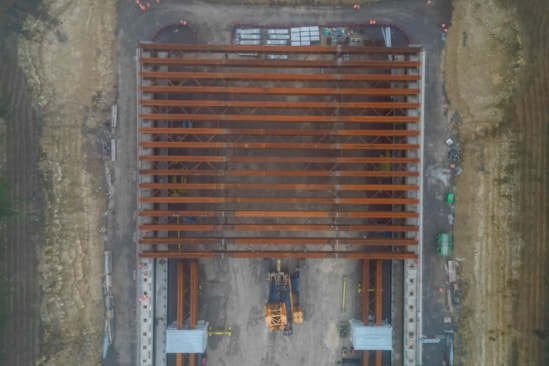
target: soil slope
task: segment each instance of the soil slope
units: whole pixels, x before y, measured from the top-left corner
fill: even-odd
[[[41,325],[39,365],[95,365],[99,363],[104,321],[101,288],[101,277],[103,273],[103,261],[104,191],[103,164],[98,137],[101,123],[109,119],[111,104],[114,98],[115,64],[113,56],[115,15],[114,1],[84,2],[53,0],[46,3],[46,12],[39,18],[29,17],[25,23],[19,42],[19,62],[43,112],[44,119],[40,141],[41,156],[39,166],[43,179],[46,210],[43,242],[38,253],[38,276],[41,298],[39,309]]]
[[[544,104],[549,100],[549,29],[546,16],[549,12],[549,2],[534,0],[513,3],[509,1],[473,1],[454,1],[454,11],[443,62],[447,91],[453,110],[460,113],[462,123],[457,125],[463,147],[463,171],[457,182],[458,198],[455,229],[456,255],[464,259],[462,266],[465,294],[460,329],[462,346],[458,351],[463,365],[544,365],[544,337],[548,328],[548,290],[545,281],[548,275],[547,214],[548,202],[546,192],[548,177],[546,171],[549,115]]]

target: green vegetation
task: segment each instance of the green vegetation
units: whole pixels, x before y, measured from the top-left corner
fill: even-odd
[[[3,332],[5,324],[9,316],[8,297],[9,299],[9,286],[4,268],[1,264],[4,263],[5,249],[5,237],[2,233],[5,225],[6,219],[10,217],[13,213],[9,199],[9,189],[7,180],[4,174],[0,172],[0,332]],[[0,365],[4,356],[0,353]]]
[[[9,103],[7,98],[1,93],[0,94],[0,119],[5,119],[9,117]]]

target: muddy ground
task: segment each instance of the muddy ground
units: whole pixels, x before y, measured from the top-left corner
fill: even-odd
[[[103,158],[101,154],[101,125],[109,116],[114,94],[115,62],[113,48],[115,15],[113,2],[90,3],[84,6],[68,1],[50,1],[43,8],[37,9],[27,16],[17,34],[17,46],[9,44],[5,51],[10,53],[9,60],[18,61],[19,70],[12,64],[3,63],[2,81],[9,87],[11,112],[6,120],[8,133],[7,168],[17,212],[7,227],[7,264],[13,296],[10,305],[11,316],[6,331],[6,364],[15,365],[96,365],[100,357],[104,320],[101,287],[105,199]]]
[[[450,111],[463,146],[463,172],[458,178],[455,232],[457,257],[461,257],[465,292],[460,329],[462,347],[458,351],[462,365],[547,365],[548,297],[549,293],[546,280],[548,273],[547,212],[547,153],[549,114],[547,108],[549,85],[549,51],[548,47],[549,27],[545,16],[549,11],[549,4],[545,1],[529,1],[517,2],[492,0],[484,2],[455,2],[451,28],[445,53],[444,68],[446,87],[452,110],[459,112],[459,117]]]
[[[143,35],[124,32],[137,15],[133,2],[90,2],[51,0],[38,12],[28,17],[12,50],[18,50],[17,57],[0,58],[0,79],[10,99],[10,115],[0,117],[5,125],[6,168],[12,187],[12,199],[19,213],[8,223],[5,267],[9,276],[11,317],[3,337],[8,365],[97,365],[100,357],[104,311],[101,302],[101,276],[103,272],[104,227],[128,229],[132,223],[130,196],[117,208],[125,217],[106,223],[105,157],[102,153],[103,123],[108,122],[115,96],[117,77],[125,73],[116,67],[116,36],[143,39]],[[447,116],[463,147],[462,174],[458,176],[455,228],[457,257],[462,258],[461,271],[465,291],[459,330],[458,355],[462,365],[544,365],[549,327],[547,275],[547,163],[549,79],[549,28],[547,17],[549,3],[543,0],[518,0],[454,1],[454,10],[443,59],[445,85],[450,104]],[[128,286],[118,285],[126,310],[119,317],[121,324],[130,329],[132,294]],[[119,345],[114,364],[132,364],[130,333],[126,345]],[[386,2],[421,9],[422,17],[434,16],[422,1]],[[118,270],[120,276],[130,276],[128,259],[131,253],[127,247]],[[121,183],[133,185],[131,166],[120,167]],[[340,10],[326,7],[324,15],[314,16],[313,21],[332,19]],[[260,13],[263,20],[281,13],[281,8],[263,8]],[[151,29],[164,24],[160,17],[150,16]],[[126,146],[121,153],[130,158],[134,150]],[[447,1],[434,1],[431,6],[435,9]],[[14,73],[16,61],[25,73]],[[121,49],[120,54],[133,57]]]

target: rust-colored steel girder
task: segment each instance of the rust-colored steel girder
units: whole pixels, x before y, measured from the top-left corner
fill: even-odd
[[[382,264],[382,260],[376,260],[376,284],[375,293],[376,291],[375,300],[375,325],[379,327],[382,323]],[[380,350],[376,350],[375,358],[376,362],[376,366],[382,366],[382,353]]]
[[[394,137],[419,136],[420,130],[398,130],[394,129],[378,130],[355,130],[309,129],[263,129],[241,128],[194,128],[190,129],[182,128],[168,128],[153,127],[149,128],[140,128],[138,132],[142,135],[236,135],[283,136],[353,136]]]
[[[399,69],[416,68],[420,66],[420,61],[400,61],[378,60],[293,60],[241,59],[209,58],[174,58],[152,57],[140,57],[139,60],[142,65],[163,66],[193,66],[206,67],[210,66],[215,67],[221,66],[232,67],[263,68],[268,67],[291,68],[353,68],[376,69]]]
[[[150,197],[153,198],[159,198],[165,203],[197,203],[212,204],[235,203],[278,204],[330,204],[349,205],[368,204],[391,205],[397,205],[418,204],[420,200],[413,198],[335,198],[313,197],[229,197],[223,196],[219,197],[203,196],[197,197],[182,196],[178,197]],[[158,202],[156,201],[147,201],[150,202]]]
[[[399,150],[419,150],[419,144],[384,144],[362,143],[291,143],[269,142],[198,142],[192,141],[188,142],[184,141],[143,141],[139,142],[139,147],[150,148],[178,148],[201,149],[287,149],[330,150]]]
[[[148,161],[183,162],[238,163],[326,163],[339,164],[343,163],[352,164],[376,163],[383,164],[415,164],[419,163],[419,158],[407,158],[393,157],[389,158],[371,157],[317,157],[299,156],[295,157],[273,156],[193,156],[189,155],[179,156],[174,155],[162,156],[153,155],[151,156],[146,155],[139,156],[139,160]]]
[[[286,81],[307,81],[314,82],[335,81],[339,82],[356,81],[420,81],[420,74],[390,74],[386,73],[372,74],[348,74],[330,73],[314,74],[292,73],[281,74],[279,73],[260,73],[248,72],[244,73],[236,72],[173,72],[148,71],[141,71],[139,75],[143,78],[152,79],[175,80],[198,80],[202,79],[211,80],[263,80]]]
[[[177,329],[183,329],[184,318],[185,314],[185,285],[186,281],[185,276],[185,262],[181,260],[178,262],[177,271],[177,319],[176,317],[177,325]]]
[[[139,230],[146,231],[176,231],[191,232],[195,231],[202,232],[229,231],[265,231],[263,232],[273,231],[277,232],[282,231],[329,231],[348,232],[352,231],[369,232],[416,232],[420,229],[416,226],[410,225],[340,225],[332,224],[328,225],[322,224],[305,224],[301,225],[297,224],[164,224],[160,225],[152,224],[139,225]]]
[[[175,190],[179,189],[194,190],[290,190],[294,191],[298,190],[347,191],[377,191],[381,190],[396,191],[408,191],[419,190],[419,185],[393,184],[306,184],[278,184],[256,183],[140,183],[138,188],[145,189],[168,189]],[[172,200],[179,197],[140,197],[144,199],[151,199],[149,202],[177,202]]]
[[[244,259],[249,258],[272,258],[321,259],[330,258],[353,259],[373,259],[394,260],[417,259],[417,254],[410,252],[396,252],[392,251],[380,252],[369,252],[359,251],[355,252],[343,251],[253,251],[151,251],[139,252],[139,257],[145,258],[188,259],[211,258],[240,258]]]
[[[156,93],[169,93],[167,94],[190,93],[223,94],[250,94],[273,95],[352,95],[377,96],[402,96],[419,95],[419,89],[407,88],[335,88],[295,88],[259,87],[201,86],[163,86],[153,85],[151,86],[140,86],[141,92]]]
[[[139,175],[174,176],[228,176],[226,177],[238,176],[259,177],[266,176],[289,177],[387,177],[419,177],[419,171],[400,171],[392,170],[388,171],[376,170],[364,170],[358,171],[354,170],[344,171],[337,171],[309,170],[305,171],[289,170],[221,170],[167,169],[144,169],[139,171]]]
[[[362,312],[361,317],[364,324],[368,325],[369,312],[370,284],[370,261],[367,259],[362,259],[362,274],[361,281],[362,291],[361,295],[362,299]],[[362,366],[368,366],[369,362],[369,351],[363,351],[362,356]]]
[[[387,218],[419,218],[418,212],[408,211],[341,211],[302,211],[298,210],[292,211],[217,211],[195,210],[143,210],[139,212],[139,216],[146,217],[238,217],[249,217],[292,218],[298,217],[321,218],[376,218],[380,219]]]
[[[194,329],[198,320],[198,292],[199,288],[198,279],[198,262],[194,259],[190,264],[190,299],[189,303],[190,311],[190,321],[189,328]]]
[[[334,54],[338,55],[351,54],[413,54],[421,52],[421,47],[363,47],[334,45],[326,46],[296,46],[234,45],[225,45],[221,44],[217,45],[195,44],[168,44],[140,42],[137,48],[150,51],[177,51],[194,52],[198,53],[202,52],[225,53],[263,53],[272,54],[277,53],[300,54]]]
[[[189,317],[189,329],[194,329],[197,323],[198,319],[198,262],[194,259],[190,264],[190,283],[189,294],[190,292],[189,309],[190,312]],[[195,366],[196,362],[196,358],[195,354],[190,353],[189,356],[189,366]]]
[[[318,115],[269,115],[253,114],[249,115],[241,114],[219,114],[215,113],[207,114],[193,114],[159,113],[157,114],[140,114],[139,118],[143,120],[154,121],[223,121],[246,122],[266,122],[289,123],[313,123],[317,122],[340,123],[413,123],[419,122],[419,116],[340,116]]]
[[[171,237],[167,238],[163,237],[145,237],[139,240],[139,244],[154,245],[244,245],[342,245],[379,246],[413,246],[418,244],[418,240],[412,239],[382,238],[303,238],[299,237],[295,238],[263,237],[225,237],[179,237],[181,238]]]
[[[176,317],[177,329],[183,329],[183,326],[185,314],[185,285],[186,281],[185,276],[185,262],[182,260],[178,261],[177,272],[177,313]],[[183,354],[176,354],[176,366],[184,366],[184,361]]]
[[[362,291],[361,295],[362,305],[362,309],[361,316],[364,324],[368,324],[369,311],[370,283],[370,265],[369,267],[370,262],[369,259],[362,259],[362,274],[361,281]]]
[[[288,109],[331,108],[360,109],[418,109],[421,103],[415,102],[336,102],[314,101],[261,101],[221,100],[204,100],[192,99],[188,100],[168,99],[140,99],[139,104],[143,106],[181,107],[220,107],[225,108],[229,107],[242,108],[279,108]]]
[[[383,260],[376,260],[376,276],[375,281],[376,279],[375,298],[375,325],[380,326],[382,323],[382,270],[382,266]]]

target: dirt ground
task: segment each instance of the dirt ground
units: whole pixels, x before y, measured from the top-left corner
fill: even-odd
[[[44,236],[37,253],[37,274],[41,299],[39,306],[40,332],[40,355],[36,361],[37,365],[97,365],[100,358],[104,321],[104,308],[102,304],[101,285],[103,269],[105,193],[103,158],[101,154],[100,128],[102,123],[109,119],[111,105],[114,99],[115,63],[113,48],[115,14],[114,1],[88,2],[61,1],[47,1],[47,10],[38,17],[30,16],[24,24],[22,34],[19,38],[19,64],[24,71],[28,83],[35,96],[35,105],[41,110],[43,118],[41,129],[39,167],[46,207],[44,213]]]
[[[549,28],[544,16],[549,10],[549,3],[542,1],[509,2],[492,0],[483,2],[469,1],[454,2],[454,11],[443,60],[446,89],[452,109],[449,113],[459,134],[463,150],[462,174],[458,177],[455,231],[456,256],[462,258],[462,271],[465,295],[460,322],[460,332],[462,347],[458,348],[459,360],[465,365],[543,365],[544,361],[544,339],[547,335],[549,317],[547,309],[548,295],[546,280],[548,274],[547,213],[547,145],[549,116],[546,107],[548,96],[548,46]]]

